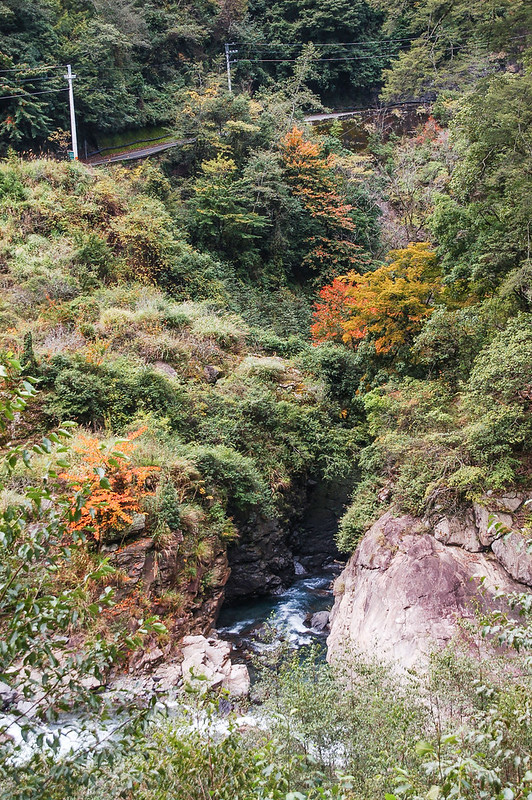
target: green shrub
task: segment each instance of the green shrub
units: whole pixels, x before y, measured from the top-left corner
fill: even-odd
[[[295,335],[291,335],[285,338],[276,334],[270,330],[265,330],[257,328],[252,328],[248,335],[247,340],[252,347],[257,348],[268,355],[287,357],[296,355],[310,348],[309,344],[302,337]]]
[[[357,485],[352,496],[350,505],[340,521],[336,539],[337,545],[340,551],[346,553],[353,552],[364,534],[384,511],[383,506],[378,502],[377,495],[379,487],[379,481],[374,478],[366,478]]]
[[[436,377],[441,374],[445,381],[455,385],[469,376],[473,362],[486,339],[488,325],[482,314],[482,307],[476,306],[451,311],[438,307],[425,323],[412,349],[413,356],[427,367],[430,375]]]
[[[324,343],[310,349],[300,357],[299,362],[306,369],[314,370],[325,382],[329,396],[334,400],[348,406],[357,405],[357,410],[360,410],[357,402],[356,395],[360,387],[360,383],[363,373],[359,356],[354,352],[342,346],[332,343]]]
[[[89,372],[82,371],[79,367],[73,366],[60,371],[53,384],[54,393],[48,402],[47,407],[48,413],[60,420],[74,420],[82,424],[94,426],[102,424],[108,409],[107,394],[107,386],[104,376]]]
[[[190,325],[191,319],[189,315],[184,310],[180,310],[179,308],[170,307],[165,312],[163,318],[164,325],[173,330],[180,330]]]
[[[253,376],[262,381],[271,382],[278,382],[282,377],[287,365],[282,359],[273,357],[246,356],[239,366],[238,372],[244,375]]]
[[[209,446],[199,445],[185,449],[185,454],[197,467],[207,482],[214,486],[221,491],[230,508],[234,507],[237,511],[245,511],[251,506],[259,506],[266,511],[269,507],[269,495],[268,488],[254,461],[250,457],[242,455],[232,448],[223,445]]]
[[[245,324],[237,317],[233,315],[220,317],[208,313],[208,315],[197,317],[192,324],[192,334],[200,338],[212,339],[221,347],[229,350],[238,348],[243,342],[244,337],[247,331]]]
[[[488,406],[494,401],[508,404],[513,403],[526,408],[530,401],[530,385],[532,381],[532,314],[523,313],[509,321],[507,325],[480,354],[476,360],[466,388],[472,407],[480,403],[484,406]]]
[[[22,182],[16,173],[9,164],[4,164],[0,172],[0,202],[12,201],[17,201],[21,202],[25,200],[27,196],[27,192]]]
[[[105,238],[92,230],[91,232],[77,235],[76,240],[78,247],[74,260],[74,273],[80,282],[81,287],[83,291],[96,288],[111,277],[113,269],[114,256]]]
[[[63,356],[53,358],[44,373],[46,379],[54,391],[47,405],[47,412],[58,419],[71,419],[83,424],[95,427],[107,424],[117,433],[127,428],[133,417],[140,412],[154,412],[166,417],[174,431],[183,428],[189,421],[189,403],[185,394],[179,386],[172,383],[161,373],[143,365],[122,358],[103,365],[90,364],[78,358],[70,359]]]

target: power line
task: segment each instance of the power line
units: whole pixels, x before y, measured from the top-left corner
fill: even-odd
[[[64,65],[55,65],[49,66],[44,65],[35,67],[25,66],[20,66],[12,68],[0,70],[0,73],[8,73],[20,71],[28,72],[41,71],[46,71],[58,69],[64,69],[67,67]]]
[[[30,93],[23,93],[1,96],[0,100],[20,98],[29,97],[46,94],[60,92],[68,91],[67,87],[62,88],[41,91]]]
[[[267,42],[235,42],[229,43],[229,47],[265,47],[268,49],[280,49],[284,47],[303,47],[312,44],[316,47],[328,47],[332,46],[339,47],[344,47],[359,46],[369,44],[383,44],[421,39],[426,42],[436,42],[443,37],[438,37],[424,36],[423,34],[413,35],[406,37],[397,37],[377,39],[368,39],[363,41],[353,42],[325,42],[317,43],[313,42],[281,43],[271,45]],[[530,35],[527,33],[508,38],[506,41],[511,41],[526,38]],[[485,44],[486,42],[482,40],[474,40],[468,44]]]
[[[312,43],[308,42],[286,43],[280,43],[277,45],[273,45],[274,48],[285,47],[302,47],[311,44],[315,44],[316,47],[329,46],[358,46],[368,44],[381,44],[389,42],[404,41],[408,41],[419,37],[411,36],[412,37],[393,38],[389,39],[385,38],[381,39],[367,40],[356,42],[334,42]],[[233,47],[259,46],[270,47],[269,43],[265,42],[244,42],[240,43],[237,42],[228,44]]]
[[[325,56],[317,55],[317,57],[310,57],[309,60],[315,62],[348,61],[356,61],[379,58],[378,54],[373,53],[371,54],[363,54],[355,56]],[[231,64],[235,64],[241,61],[246,61],[250,63],[274,63],[293,62],[298,60],[298,58],[248,58],[245,56],[231,60]],[[451,52],[455,53],[467,49],[473,54],[479,50],[475,50],[469,43],[462,45],[457,45],[450,47],[446,47],[443,52]],[[478,48],[487,47],[486,43],[478,43]],[[387,57],[393,54],[389,53],[381,53],[381,57]]]
[[[36,76],[29,78],[17,79],[17,85],[22,84],[32,83],[37,81],[41,81],[46,79],[49,80],[56,80],[60,78],[60,76],[53,76],[43,75],[41,76]],[[0,78],[0,86],[2,83],[5,79]],[[4,85],[8,85],[5,82]]]

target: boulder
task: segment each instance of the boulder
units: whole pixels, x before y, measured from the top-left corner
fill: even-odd
[[[470,552],[460,547],[449,547],[437,540],[421,521],[409,516],[395,517],[389,511],[375,523],[365,536],[334,585],[335,602],[330,619],[331,632],[328,638],[329,660],[334,660],[346,655],[350,649],[391,661],[404,668],[425,665],[432,649],[446,645],[456,633],[458,620],[473,616],[477,600],[487,609],[501,606],[495,595],[498,589],[507,592],[522,590],[521,586],[512,580],[491,554]],[[482,581],[482,594],[478,591]]]
[[[250,680],[246,665],[233,665],[230,660],[231,646],[229,642],[211,637],[207,638],[202,635],[189,635],[184,638],[182,646],[183,661],[181,667],[184,682],[200,690],[224,688],[233,696],[244,696],[249,692]]]
[[[525,496],[516,492],[509,492],[509,493],[496,497],[492,498],[492,502],[497,510],[513,514],[522,506],[526,498]]]
[[[515,580],[532,588],[532,553],[528,551],[527,545],[530,544],[530,540],[525,539],[522,534],[513,531],[493,541],[492,550],[497,559],[504,568]]]
[[[330,615],[328,611],[324,610],[313,614],[310,619],[310,626],[313,630],[321,632],[325,631],[329,626],[329,619]]]
[[[216,384],[218,380],[224,376],[224,373],[222,369],[213,365],[206,365],[203,371],[207,382],[210,384]]]
[[[152,676],[153,679],[156,683],[158,693],[159,692],[166,692],[176,687],[180,684],[182,677],[182,669],[181,665],[175,662],[168,662],[157,667]]]
[[[142,651],[138,651],[138,657],[132,659],[132,665],[136,671],[150,670],[152,667],[164,658],[164,653],[159,647],[155,646],[156,647],[150,647]]]
[[[106,531],[104,537],[104,542],[106,545],[110,543],[125,541],[136,536],[145,530],[146,524],[146,513],[135,513],[133,515],[131,524],[123,529],[114,529]]]
[[[168,376],[175,379],[178,375],[177,371],[169,364],[163,361],[159,360],[154,362],[154,367],[161,372]]]
[[[233,664],[228,677],[226,677],[222,683],[222,688],[228,691],[232,697],[245,697],[249,694],[250,686],[250,678],[248,668],[242,664]]]

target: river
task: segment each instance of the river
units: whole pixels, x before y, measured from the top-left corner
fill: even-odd
[[[325,568],[314,574],[299,576],[290,587],[277,594],[225,604],[220,613],[217,624],[217,631],[221,638],[232,642],[234,650],[234,661],[248,661],[253,652],[260,650],[262,646],[262,635],[265,623],[269,623],[296,649],[317,642],[324,643],[329,630],[318,631],[310,627],[310,618],[319,611],[330,611],[333,605],[332,582],[339,572],[339,566]]]

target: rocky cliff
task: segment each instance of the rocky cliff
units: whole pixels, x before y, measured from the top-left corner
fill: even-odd
[[[526,591],[532,584],[532,554],[528,553],[524,536],[517,526],[522,519],[526,497],[513,494],[498,498],[486,498],[485,504],[476,504],[452,516],[442,516],[421,520],[388,512],[378,520],[366,534],[334,586],[335,602],[331,617],[331,632],[328,639],[329,659],[334,660],[353,650],[394,661],[404,668],[422,665],[434,647],[445,646],[456,633],[458,620],[473,617],[477,604],[486,609],[498,607],[497,592]],[[497,514],[502,525],[489,524],[493,513]]]

